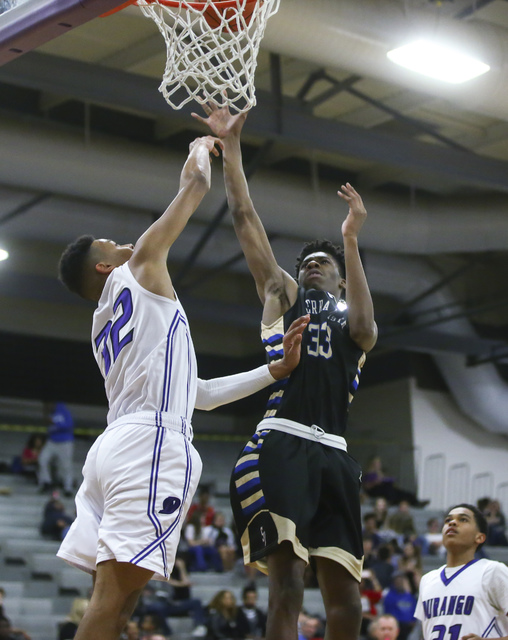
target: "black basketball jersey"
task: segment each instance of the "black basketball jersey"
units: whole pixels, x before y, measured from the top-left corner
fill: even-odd
[[[328,433],[342,436],[346,429],[349,405],[358,386],[361,369],[365,360],[365,353],[350,338],[345,305],[338,304],[333,295],[325,291],[311,289],[306,291],[300,288],[297,300],[293,306],[270,327],[262,326],[262,338],[269,362],[281,358],[283,349],[282,341],[283,335],[293,321],[304,314],[310,314],[310,322],[303,334],[300,363],[288,378],[278,381],[271,386],[271,392],[264,418],[273,417],[288,419],[307,426],[316,425]]]

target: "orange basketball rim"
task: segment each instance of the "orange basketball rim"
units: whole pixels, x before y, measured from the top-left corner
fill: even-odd
[[[203,16],[210,27],[215,28],[221,26],[225,29],[225,21],[231,31],[237,31],[239,26],[237,16],[241,15],[245,23],[245,27],[249,26],[256,4],[263,4],[263,0],[212,0],[204,12]],[[185,9],[190,8],[199,11],[203,11],[208,2],[204,1],[189,2],[185,0],[146,0],[150,3],[158,2],[158,4],[177,9],[183,8]],[[104,13],[101,17],[106,17],[120,11],[128,6],[136,4],[138,0],[130,0],[108,12]]]

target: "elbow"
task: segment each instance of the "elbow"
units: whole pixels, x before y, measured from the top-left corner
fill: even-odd
[[[350,337],[360,348],[366,352],[369,352],[375,345],[377,341],[378,332],[376,323],[366,323],[364,324],[360,324],[350,329]]]
[[[252,202],[249,197],[247,201],[237,202],[233,202],[230,207],[231,214],[235,223],[240,223],[249,221],[255,214],[254,206]]]

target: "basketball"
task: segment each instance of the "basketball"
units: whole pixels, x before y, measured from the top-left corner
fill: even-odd
[[[246,0],[243,10],[238,8],[235,2],[233,7],[230,1],[221,2],[220,0],[207,8],[203,15],[208,25],[212,28],[222,27],[223,32],[228,30],[235,32],[244,28],[243,22],[237,17],[241,14],[245,22],[245,26],[249,27],[253,13],[256,7],[258,0]],[[242,6],[243,0],[238,0],[238,5]],[[224,22],[227,21],[227,27]]]

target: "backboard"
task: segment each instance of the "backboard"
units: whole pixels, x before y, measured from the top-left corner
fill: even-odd
[[[0,16],[0,66],[90,20],[122,4],[122,0],[26,0],[11,8],[7,8],[12,0],[3,0],[3,6],[5,10]],[[0,1],[0,11],[2,5]]]

